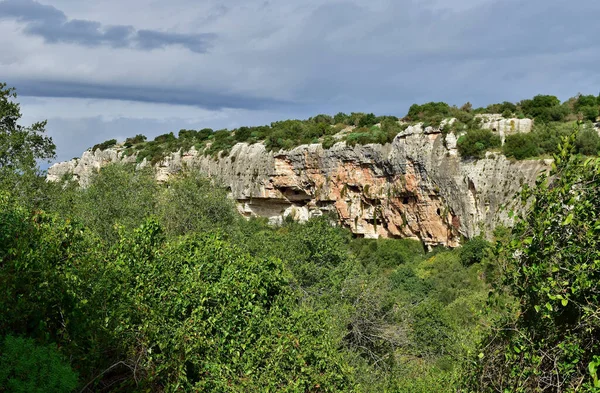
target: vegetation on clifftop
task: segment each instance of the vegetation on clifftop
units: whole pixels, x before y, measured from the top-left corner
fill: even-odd
[[[243,127],[232,130],[214,130],[207,128],[199,130],[180,129],[177,136],[172,132],[158,136],[151,141],[147,141],[145,136],[139,134],[126,140],[123,144],[125,155],[135,154],[139,163],[145,159],[155,164],[170,153],[193,148],[207,155],[227,154],[236,143],[263,143],[268,150],[288,150],[302,144],[321,143],[324,148],[330,148],[337,142],[345,142],[350,146],[373,143],[380,144],[390,143],[398,133],[402,132],[410,125],[420,123],[423,128],[431,127],[440,128],[443,133],[453,132],[459,136],[458,150],[464,158],[483,158],[486,151],[496,150],[516,159],[523,159],[554,154],[560,138],[569,134],[576,122],[585,125],[577,143],[578,152],[588,155],[597,154],[600,148],[600,137],[592,124],[598,120],[600,104],[600,96],[578,95],[562,103],[555,96],[539,95],[532,98],[515,103],[505,102],[474,109],[470,103],[458,107],[442,102],[431,102],[420,105],[413,104],[404,118],[400,119],[394,116],[376,116],[371,113],[339,113],[334,116],[321,114],[306,120],[292,120],[278,121],[265,126]],[[534,119],[532,133],[507,135],[505,143],[501,148],[498,134],[480,128],[485,115],[501,115],[505,118]],[[108,148],[116,144],[116,140],[110,140],[94,146],[92,150]]]

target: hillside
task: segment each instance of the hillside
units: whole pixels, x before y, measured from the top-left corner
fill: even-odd
[[[235,138],[239,131],[210,133],[200,145],[197,131],[184,130],[178,138],[161,136],[151,143],[138,136],[120,145],[113,140],[84,153],[82,158],[55,165],[45,179],[36,162],[54,157],[55,145],[45,134],[45,121],[28,127],[18,124],[21,113],[12,90],[0,85],[0,220],[0,374],[0,391],[69,393],[74,392],[327,392],[400,393],[597,392],[600,387],[599,259],[600,233],[600,159],[597,155],[599,136],[592,122],[543,119],[570,106],[540,110],[534,119],[475,113],[466,124],[456,117],[384,119],[357,139],[354,126],[316,125],[340,142],[301,144],[301,137],[285,148],[270,148],[267,139],[237,142],[218,151],[216,138]],[[433,103],[410,108],[409,116],[427,117],[427,110],[470,112]],[[161,151],[159,159],[140,158],[148,146]],[[368,138],[385,134],[389,139],[372,144]],[[292,124],[314,127],[315,119]]]
[[[511,226],[511,212],[521,208],[514,197],[523,184],[533,185],[537,176],[548,169],[561,137],[569,134],[579,120],[582,131],[576,147],[584,154],[596,154],[600,146],[596,111],[592,107],[598,98],[591,96],[579,96],[562,103],[552,96],[538,96],[516,104],[506,102],[474,110],[467,104],[460,108],[451,107],[444,103],[413,104],[404,119],[360,113],[316,116],[305,121],[288,120],[261,127],[241,127],[231,131],[181,130],[176,138],[173,133],[161,135],[149,142],[142,134],[129,138],[123,143],[112,140],[95,146],[77,159],[53,165],[48,172],[48,179],[54,181],[73,177],[85,186],[94,172],[108,163],[134,163],[139,167],[154,166],[158,180],[163,182],[186,167],[217,179],[229,189],[240,213],[247,217],[254,216],[266,217],[274,224],[288,217],[301,221],[324,214],[332,214],[354,234],[370,238],[384,237],[417,239],[429,246],[441,245],[457,246],[461,237],[490,236],[498,225]]]

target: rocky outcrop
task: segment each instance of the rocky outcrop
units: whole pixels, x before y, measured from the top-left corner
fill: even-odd
[[[527,133],[531,131],[533,127],[533,120],[528,118],[518,119],[520,118],[505,118],[501,115],[497,114],[485,114],[476,116],[482,119],[481,127],[485,129],[489,129],[499,134],[502,144],[504,143],[506,136],[518,133]]]
[[[236,144],[228,155],[216,158],[205,156],[194,150],[172,154],[156,166],[157,179],[162,181],[185,168],[196,170],[219,179],[229,188],[231,197],[236,200],[240,213],[246,216],[264,216],[276,223],[289,215],[299,220],[329,213],[335,214],[341,223],[357,235],[368,237],[390,237],[419,239],[428,245],[458,246],[462,236],[468,238],[481,234],[490,234],[497,225],[511,225],[509,210],[518,208],[516,194],[524,183],[533,184],[539,173],[547,169],[549,163],[544,161],[511,161],[499,154],[488,153],[483,160],[462,160],[456,152],[456,136],[431,129],[423,130],[418,126],[411,126],[396,137],[392,144],[347,146],[344,142],[336,143],[331,149],[325,149],[319,144],[303,145],[289,151],[267,152],[262,144]],[[87,152],[78,160],[56,164],[49,169],[48,179],[56,181],[72,174],[85,186],[89,181],[90,174],[110,162],[132,162],[135,158],[122,156],[121,149],[116,148],[103,151]]]
[[[132,156],[124,156],[122,150],[117,148],[112,148],[104,150],[87,151],[82,154],[81,158],[76,158],[69,161],[56,163],[49,168],[46,180],[57,182],[65,179],[78,181],[81,186],[85,187],[89,184],[92,174],[96,173],[103,167],[112,163],[136,163],[136,157]]]

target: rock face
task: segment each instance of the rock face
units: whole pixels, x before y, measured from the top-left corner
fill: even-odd
[[[263,216],[276,223],[289,215],[299,220],[333,212],[342,224],[358,235],[371,238],[382,237],[412,238],[420,240],[427,245],[457,246],[462,236],[469,238],[481,234],[489,234],[498,225],[510,225],[509,210],[518,208],[516,194],[523,183],[533,184],[538,174],[548,169],[548,161],[510,161],[500,154],[488,153],[485,159],[467,161],[460,158],[456,150],[456,138],[452,133],[445,136],[438,130],[423,130],[418,126],[412,126],[396,137],[391,144],[346,146],[345,142],[339,142],[329,149],[323,149],[320,144],[303,145],[289,151],[267,152],[263,145],[241,143],[234,146],[229,155],[217,158],[207,157],[194,150],[172,154],[156,166],[157,180],[162,181],[185,168],[198,171],[221,180],[229,188],[231,197],[236,200],[240,213],[246,216]],[[56,181],[73,173],[84,187],[89,181],[90,174],[110,162],[133,162],[135,158],[122,156],[119,148],[103,151],[87,152],[78,160],[56,164],[49,169],[48,180]]]
[[[491,130],[498,133],[501,139],[503,145],[507,135],[518,133],[527,133],[531,131],[533,127],[533,120],[526,118],[521,119],[515,118],[505,118],[497,114],[486,114],[484,115],[476,115],[482,119],[482,128]]]
[[[89,183],[92,174],[98,172],[102,167],[112,163],[136,163],[136,158],[132,156],[125,157],[120,150],[114,149],[109,149],[105,150],[96,150],[95,152],[87,151],[83,153],[81,158],[54,164],[49,168],[47,176],[47,181],[52,181],[56,182],[60,181],[66,177],[70,179],[72,178],[78,181],[81,186],[86,187]]]

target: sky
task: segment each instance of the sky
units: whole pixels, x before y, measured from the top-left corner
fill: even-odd
[[[17,89],[25,124],[48,119],[47,131],[57,145],[57,161],[74,158],[93,145],[115,137],[118,141],[142,132],[149,137],[182,129],[233,128],[245,125],[259,125],[290,118],[307,118],[320,113],[357,112],[404,116],[412,103],[443,101],[459,106],[468,101],[477,107],[507,100],[515,102],[539,94],[553,94],[564,100],[579,93],[597,95],[600,88],[600,0],[247,0],[0,0],[0,80]]]

